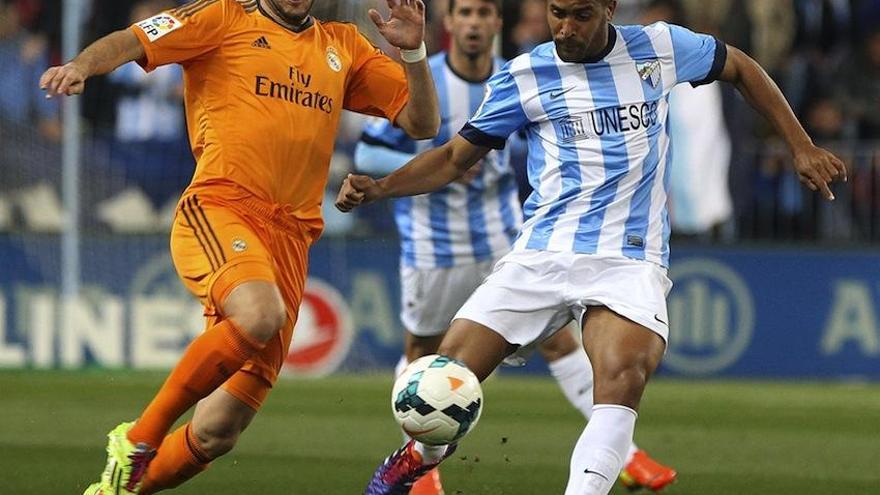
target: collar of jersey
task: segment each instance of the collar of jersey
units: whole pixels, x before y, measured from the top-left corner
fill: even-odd
[[[482,84],[489,80],[492,76],[497,70],[497,67],[494,59],[492,69],[488,75],[485,78],[477,80],[471,79],[458,72],[451,63],[449,52],[447,51],[444,56],[445,62],[447,66],[454,75],[466,82],[473,83],[478,83]]]
[[[258,1],[257,6],[261,14],[273,22],[286,29],[295,33],[300,33],[311,27],[314,23],[313,17],[310,14],[308,17],[300,26],[296,27],[282,22],[274,17],[264,10],[262,3]]]

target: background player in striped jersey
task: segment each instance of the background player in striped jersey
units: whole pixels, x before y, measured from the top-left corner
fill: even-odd
[[[522,224],[522,213],[509,151],[505,149],[490,152],[461,179],[435,192],[420,196],[401,198],[394,202],[394,213],[401,241],[401,320],[405,330],[405,352],[396,371],[398,375],[407,363],[426,355],[435,353],[450,322],[469,296],[489,274],[497,261],[508,252]],[[428,59],[440,100],[441,131],[433,140],[415,141],[386,119],[372,119],[366,126],[354,158],[358,170],[376,176],[387,175],[411,160],[416,154],[444,144],[468,121],[483,100],[486,82],[505,62],[493,56],[493,42],[501,27],[501,0],[451,0],[444,23],[451,36],[451,51],[439,53]],[[592,370],[585,354],[570,328],[565,328],[538,346],[565,395],[588,420],[592,411]],[[674,481],[676,472],[655,462],[632,444],[625,460],[622,481],[629,486],[644,486],[657,491]],[[410,494],[417,495],[442,493],[438,471],[432,470],[412,487]]]
[[[175,487],[206,469],[211,461],[231,450],[270,392],[290,345],[306,279],[309,247],[322,231],[321,202],[342,109],[388,118],[417,138],[435,136],[440,121],[424,47],[425,6],[420,0],[388,0],[392,18],[385,21],[376,10],[369,13],[387,42],[401,49],[404,68],[371,45],[352,24],[316,21],[309,14],[313,0],[199,0],[147,19],[95,42],[69,64],[48,69],[40,83],[49,95],[81,93],[87,77],[108,72],[122,64],[136,59],[147,71],[172,62],[184,65],[187,119],[191,146],[197,162],[194,178],[181,199],[171,236],[171,255],[183,283],[206,306],[207,330],[190,344],[160,390],[135,423],[121,424],[109,434],[108,461],[100,482],[88,487],[86,495],[145,494]],[[168,436],[169,428],[198,401],[192,420]]]
[[[643,389],[663,356],[668,336],[666,296],[672,284],[667,277],[669,221],[666,208],[669,149],[667,122],[669,92],[678,83],[702,84],[718,79],[733,83],[750,104],[769,119],[790,148],[796,173],[806,186],[833,201],[829,183],[846,178],[842,161],[813,144],[775,84],[752,58],[716,39],[663,23],[646,26],[616,26],[611,23],[617,4],[616,0],[549,0],[548,19],[555,39],[512,61],[489,81],[486,99],[471,120],[448,144],[425,153],[379,182],[364,176],[349,176],[337,197],[337,207],[345,211],[362,203],[389,197],[410,196],[435,191],[461,176],[493,149],[502,149],[509,134],[524,128],[529,141],[529,179],[534,190],[525,207],[526,221],[511,253],[505,256],[457,314],[438,351],[465,362],[482,380],[517,347],[542,339],[573,316],[582,324],[584,345],[593,365],[595,403],[591,419],[577,443],[572,455],[566,495],[604,495],[610,491],[631,442]],[[371,494],[392,494],[408,478],[417,477],[452,451],[446,447],[424,447],[422,459],[414,461],[407,447],[394,452],[377,470],[367,491]]]

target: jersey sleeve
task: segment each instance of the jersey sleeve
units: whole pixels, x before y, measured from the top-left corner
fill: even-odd
[[[676,78],[678,83],[690,82],[694,87],[716,81],[723,69],[727,58],[727,48],[725,43],[712,36],[693,32],[683,27],[675,25],[669,25],[673,53],[676,69]]]
[[[483,102],[474,115],[459,133],[465,139],[475,145],[498,149],[504,148],[507,138],[514,132],[528,124],[529,120],[524,111],[522,106],[520,93],[514,76],[510,71],[510,62],[497,73],[487,82],[486,93]]]
[[[148,73],[159,66],[174,63],[182,63],[207,53],[220,46],[227,30],[235,7],[228,4],[226,0],[213,2],[194,2],[159,14],[134,24],[130,27],[142,44],[146,54],[145,59],[138,62]]]
[[[367,144],[369,143],[362,141],[356,145],[354,157],[355,169],[360,172],[367,173],[376,176],[384,176],[389,174],[400,168],[410,161],[415,155],[393,149],[380,145]]]
[[[379,146],[411,154],[416,153],[416,142],[411,138],[401,129],[395,126],[387,119],[374,117],[367,120],[364,126],[361,141],[369,145]]]
[[[359,33],[355,32],[352,50],[353,65],[343,105],[345,109],[359,113],[386,118],[393,123],[409,100],[408,86],[403,67],[375,47]]]

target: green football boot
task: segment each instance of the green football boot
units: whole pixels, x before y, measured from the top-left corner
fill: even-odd
[[[87,488],[83,495],[138,495],[145,474],[150,461],[155,457],[156,451],[145,444],[141,443],[134,445],[127,439],[127,433],[135,423],[130,422],[121,424],[108,433],[107,460],[106,468],[102,474],[100,483],[93,484]]]
[[[107,492],[103,491],[101,487],[101,483],[94,483],[87,488],[83,494],[84,495],[106,495]]]

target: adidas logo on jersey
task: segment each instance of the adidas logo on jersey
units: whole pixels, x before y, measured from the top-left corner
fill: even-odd
[[[268,42],[268,40],[264,37],[266,36],[261,36],[251,44],[252,47],[260,48],[271,49],[271,47]]]

